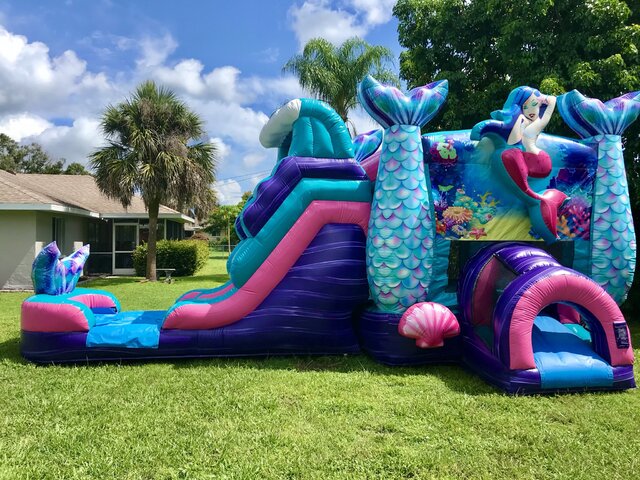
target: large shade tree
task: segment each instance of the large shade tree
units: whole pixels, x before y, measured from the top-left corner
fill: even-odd
[[[209,195],[210,185],[215,179],[216,149],[215,144],[199,141],[205,134],[202,120],[169,90],[148,81],[139,86],[130,98],[117,105],[108,106],[102,116],[101,128],[109,144],[91,154],[91,165],[94,170],[97,184],[101,191],[109,197],[119,200],[125,207],[129,206],[134,195],[139,194],[147,207],[149,215],[149,229],[147,267],[146,275],[149,280],[156,281],[156,256],[157,224],[160,204],[185,205],[198,205],[203,196]]]
[[[399,21],[399,42],[406,50],[401,55],[400,72],[410,88],[443,78],[449,79],[449,96],[443,113],[429,125],[429,130],[471,128],[476,122],[488,118],[491,111],[501,108],[511,89],[521,85],[537,86],[544,93],[558,95],[576,88],[586,95],[605,101],[627,92],[640,89],[640,1],[596,0],[586,2],[579,0],[472,0],[398,0],[393,12]],[[640,153],[640,124],[636,123],[627,132],[628,162]],[[571,134],[556,114],[547,131],[563,134]],[[629,164],[631,177],[637,177],[634,164]],[[636,193],[640,184],[636,181]]]
[[[398,78],[389,67],[393,62],[392,52],[387,48],[380,46],[372,46],[360,38],[354,37],[347,40],[341,45],[337,46],[322,38],[311,39],[305,46],[302,53],[294,56],[283,66],[283,72],[292,73],[298,77],[301,86],[320,99],[330,104],[345,122],[349,122],[349,113],[357,104],[357,85],[367,74],[371,74],[382,82],[398,85]]]

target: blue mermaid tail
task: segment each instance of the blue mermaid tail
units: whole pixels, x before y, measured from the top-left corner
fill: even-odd
[[[629,125],[635,121],[640,113],[640,91],[628,93],[604,103],[599,100],[585,97],[576,89],[558,98],[558,109],[565,122],[583,138],[583,143],[593,146],[597,149],[598,165],[594,189],[594,202],[592,210],[591,254],[592,264],[591,277],[595,280],[620,304],[625,300],[633,279],[636,260],[636,241],[623,155],[621,135]]]
[[[385,128],[370,218],[366,250],[368,279],[372,297],[378,310],[402,314],[409,306],[426,299],[433,257],[433,247],[435,235],[435,223],[429,196],[428,175],[424,168],[420,128],[435,116],[445,101],[448,91],[447,80],[435,82],[413,90],[406,96],[396,88],[382,85],[369,75],[359,84],[358,95],[361,103],[367,112]]]

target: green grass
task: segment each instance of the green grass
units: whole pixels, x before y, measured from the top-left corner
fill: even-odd
[[[0,478],[95,478],[99,479],[302,478],[635,478],[640,471],[640,396],[637,391],[609,394],[514,397],[504,395],[458,367],[389,368],[376,364],[365,356],[244,360],[210,360],[41,367],[23,361],[19,354],[19,310],[26,293],[4,293],[0,295]],[[124,309],[155,309],[168,307],[178,295],[188,289],[224,283],[224,257],[213,257],[206,270],[194,277],[178,279],[173,285],[142,283],[137,279],[105,279],[92,282],[89,286],[107,289],[121,298]],[[631,321],[634,344],[640,346],[640,327]]]

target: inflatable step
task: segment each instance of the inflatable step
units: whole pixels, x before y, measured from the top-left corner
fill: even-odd
[[[542,388],[548,389],[561,388],[612,387],[613,383],[613,369],[607,362],[593,351],[589,343],[554,318],[545,316],[539,316],[535,319],[532,334],[532,342],[535,362],[540,374]]]

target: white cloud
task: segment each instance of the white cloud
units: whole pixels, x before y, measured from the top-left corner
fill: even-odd
[[[206,69],[199,59],[182,58],[172,62],[168,59],[177,47],[177,43],[169,34],[140,40],[97,34],[86,42],[94,41],[97,48],[106,45],[114,52],[139,49],[139,58],[132,61],[132,68],[113,73],[92,72],[85,61],[70,49],[59,56],[52,56],[47,45],[39,42],[30,42],[25,36],[13,34],[0,26],[0,130],[21,142],[39,142],[52,157],[87,164],[87,156],[105,143],[99,128],[99,118],[107,104],[115,104],[127,98],[141,81],[150,78],[170,88],[203,118],[208,136],[218,143],[220,160],[219,177],[242,176],[240,180],[221,184],[220,189],[229,203],[236,203],[243,191],[251,190],[273,166],[275,153],[264,149],[258,142],[259,132],[268,119],[267,114],[288,100],[305,95],[295,77],[277,75],[273,77],[244,76],[236,66],[226,65]],[[54,125],[55,118],[66,118],[73,123],[69,126]],[[248,175],[259,170],[259,175]]]
[[[75,52],[68,50],[56,57],[51,57],[47,46],[40,42],[28,42],[27,38],[21,35],[15,35],[0,26],[0,114],[11,115],[28,111],[32,114],[43,116],[64,116],[81,114],[91,107],[94,111],[108,102],[101,102],[114,95],[115,89],[103,73],[95,74],[87,71],[86,62],[78,58]]]
[[[312,38],[321,37],[337,45],[341,44],[347,39],[354,36],[363,37],[374,27],[391,21],[393,8],[397,0],[344,0],[336,4],[325,0],[306,0],[301,4],[295,4],[288,10],[292,21],[291,27],[295,34],[301,48]]]
[[[269,103],[274,106],[274,110],[285,103],[295,98],[310,96],[300,85],[297,77],[290,75],[272,78],[250,77],[247,79],[241,79],[239,88],[244,92],[249,92],[252,99],[260,98],[261,101]]]
[[[225,181],[218,182],[214,184],[213,188],[216,192],[220,205],[235,205],[240,202],[243,193],[240,184],[234,180],[223,180]]]
[[[20,114],[10,115],[4,117],[0,119],[0,133],[6,134],[14,140],[20,142],[23,138],[35,135],[38,135],[48,128],[53,126],[50,122],[39,116],[24,112]]]
[[[347,39],[354,36],[364,36],[367,30],[365,26],[358,23],[357,16],[345,10],[332,8],[327,0],[307,0],[301,5],[293,5],[289,11],[292,21],[292,28],[302,48],[311,38],[321,37],[335,44],[341,44]]]
[[[392,10],[397,2],[397,0],[350,0],[349,2],[354,9],[359,13],[364,16],[364,22],[369,26],[374,26],[386,23],[391,19],[393,14]]]
[[[227,144],[219,137],[213,137],[215,138],[210,138],[209,142],[216,145],[218,162],[221,162],[228,157],[231,152],[231,147]]]
[[[215,68],[207,74],[203,74],[203,64],[195,59],[180,60],[174,67],[159,66],[151,72],[151,76],[160,83],[170,88],[180,94],[185,94],[193,97],[240,103],[244,100],[238,90],[237,85],[240,72],[237,68],[230,66]]]
[[[243,157],[243,161],[244,165],[251,169],[253,169],[267,159],[267,155],[266,152],[262,152],[258,153],[249,153]]]
[[[144,37],[139,42],[141,56],[137,61],[138,67],[142,69],[153,67],[163,64],[167,59],[176,49],[178,45],[175,39],[169,34],[165,34],[161,37]]]
[[[380,129],[381,127],[376,121],[372,119],[362,107],[358,107],[351,112],[350,111],[349,118],[350,122],[355,126],[355,129],[358,134],[364,133],[376,129]]]
[[[268,118],[265,113],[246,107],[237,104],[214,101],[199,102],[195,101],[190,105],[196,112],[202,116],[206,123],[206,127],[211,134],[223,139],[226,142],[232,142],[236,145],[242,146],[245,148],[255,148],[259,147],[258,135],[263,125],[267,122]]]
[[[98,148],[106,144],[100,130],[99,123],[97,120],[89,118],[79,118],[74,121],[72,126],[51,126],[40,133],[23,139],[24,142],[36,142],[43,146],[44,150],[49,153],[53,159],[62,158],[66,159],[67,163],[76,162],[86,165],[89,155]]]

